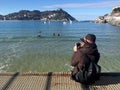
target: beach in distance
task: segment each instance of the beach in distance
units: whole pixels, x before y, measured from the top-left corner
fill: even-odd
[[[97,39],[96,44],[97,42],[98,49],[101,55],[100,61],[99,62],[99,66],[100,64],[102,68],[102,72],[120,72],[120,27],[109,25],[111,24],[104,24],[94,23],[90,21],[82,22],[84,21],[76,22],[72,22],[52,21],[47,22],[39,21],[0,21],[0,72],[53,72],[66,71],[70,71],[70,63],[73,52],[73,49],[74,43],[79,42],[80,38],[84,36],[89,33],[92,33],[96,35]]]

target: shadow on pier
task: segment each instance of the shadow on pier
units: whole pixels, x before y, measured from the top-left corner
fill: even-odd
[[[83,85],[74,81],[70,79],[70,72],[46,72],[30,73],[21,73],[17,72],[15,73],[0,73],[0,90],[31,90],[29,89],[34,90],[58,90],[56,89],[63,90],[97,90],[95,89],[103,90],[107,89],[110,90],[108,89],[115,90],[120,90],[120,72],[105,72],[101,73],[101,75],[100,79],[93,84],[91,85]]]

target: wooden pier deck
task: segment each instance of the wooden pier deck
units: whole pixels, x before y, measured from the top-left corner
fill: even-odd
[[[120,90],[120,73],[102,73],[100,78],[101,79],[97,81],[93,84],[88,86],[89,85],[83,85],[74,81],[70,79],[70,72],[48,72],[32,73],[21,73],[17,72],[15,73],[0,73],[0,90]]]

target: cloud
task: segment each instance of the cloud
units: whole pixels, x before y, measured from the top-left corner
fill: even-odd
[[[120,5],[120,0],[116,0],[112,1],[108,1],[93,3],[74,3],[62,4],[58,4],[46,6],[43,7],[45,8],[56,8],[60,7],[65,8],[97,8],[98,7],[99,8],[112,7]]]

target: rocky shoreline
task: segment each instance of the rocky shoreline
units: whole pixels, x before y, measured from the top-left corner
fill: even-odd
[[[116,8],[115,6],[110,14],[106,14],[103,16],[99,16],[101,17],[96,18],[94,22],[97,23],[108,23],[112,25],[119,26],[120,26],[120,6],[117,6]]]

